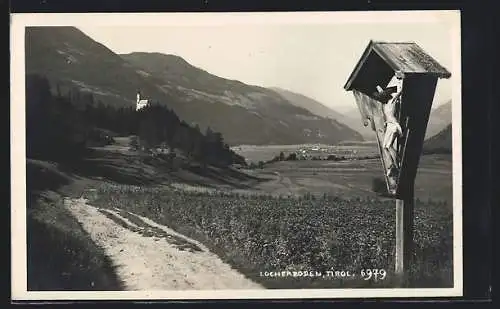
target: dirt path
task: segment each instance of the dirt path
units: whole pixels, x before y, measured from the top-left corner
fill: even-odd
[[[127,290],[194,290],[233,289],[262,289],[262,287],[246,278],[221,260],[200,243],[146,218],[118,209],[101,209],[87,204],[85,199],[68,199],[64,201],[67,207],[90,235],[97,245],[101,246],[114,263],[118,276],[125,284]]]

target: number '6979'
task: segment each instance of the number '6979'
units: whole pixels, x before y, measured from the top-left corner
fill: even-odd
[[[375,281],[382,280],[384,280],[385,279],[387,274],[385,269],[362,269],[361,272],[361,277],[365,280],[369,280],[371,279]]]

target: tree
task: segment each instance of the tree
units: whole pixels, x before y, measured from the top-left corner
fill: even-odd
[[[203,159],[203,141],[201,133],[199,130],[199,126],[198,128],[194,128],[191,132],[191,153],[194,159],[201,160]]]
[[[56,85],[56,93],[57,97],[61,97],[62,96],[61,92],[60,85],[58,82]]]
[[[183,127],[179,125],[176,129],[174,133],[173,141],[172,142],[172,146],[175,148],[182,149],[180,150],[185,150],[186,136],[184,127]]]
[[[47,154],[48,156],[57,154],[61,155],[66,151],[83,148],[90,142],[101,142],[103,129],[125,135],[137,135],[136,139],[132,140],[131,147],[135,148],[140,145],[150,148],[162,144],[180,149],[194,160],[213,165],[225,166],[235,163],[247,164],[245,159],[232,151],[229,145],[225,144],[223,136],[220,132],[216,132],[209,127],[202,133],[198,124],[189,125],[186,121],[181,121],[174,111],[156,102],[138,111],[132,106],[119,108],[106,105],[101,101],[94,99],[93,94],[73,88],[64,96],[60,95],[60,86],[56,85],[56,94],[52,95],[49,81],[45,77],[28,75],[26,81],[27,150],[29,156]],[[49,150],[55,152],[50,155]]]
[[[53,127],[49,125],[49,119],[51,112],[52,97],[50,91],[50,84],[46,78],[36,75],[28,75],[26,78],[26,127],[27,157],[36,157],[42,154],[45,146],[46,136],[50,135]]]
[[[28,75],[26,79],[26,105],[27,109],[26,114],[27,129],[26,133],[27,147],[27,157],[37,158],[61,160],[67,160],[81,155],[86,146],[87,139],[89,135],[88,126],[81,114],[74,106],[69,98],[58,96],[53,96],[50,90],[50,83],[46,77],[35,75]]]
[[[285,159],[288,161],[293,161],[297,160],[297,156],[296,153],[290,153],[288,157]]]
[[[139,129],[138,135],[140,140],[140,144],[147,149],[149,149],[157,145],[161,142],[158,137],[158,133],[156,129],[156,124],[151,118],[153,114],[147,107],[140,112]]]

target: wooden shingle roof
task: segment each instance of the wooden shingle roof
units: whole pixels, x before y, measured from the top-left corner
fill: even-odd
[[[442,78],[449,78],[451,73],[423,50],[420,46],[413,42],[388,42],[370,41],[361,58],[355,67],[344,87],[346,90],[350,90],[353,83],[361,69],[369,59],[371,54],[375,53],[395,71],[400,71],[404,73],[420,73],[433,75]]]

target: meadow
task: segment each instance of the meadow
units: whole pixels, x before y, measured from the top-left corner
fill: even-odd
[[[206,245],[222,259],[250,278],[268,288],[379,288],[394,287],[394,200],[379,196],[373,190],[373,179],[381,175],[380,159],[331,161],[323,160],[286,161],[265,164],[262,169],[223,170],[204,171],[202,175],[197,169],[171,171],[168,178],[156,168],[154,174],[150,169],[163,161],[150,163],[130,159],[128,155],[111,152],[98,160],[91,159],[84,171],[73,171],[82,176],[70,183],[53,167],[42,162],[29,161],[29,186],[36,191],[53,189],[34,186],[49,183],[41,179],[55,178],[50,183],[65,183],[63,194],[78,197],[87,189],[93,189],[86,195],[90,204],[105,208],[117,208],[150,218]],[[35,231],[29,240],[31,257],[42,254],[44,246],[61,248],[64,252],[54,251],[47,263],[32,262],[29,277],[31,289],[121,289],[108,260],[83,232],[81,226],[65,213],[61,198],[57,197],[30,200],[28,228]],[[451,160],[449,155],[427,155],[422,157],[416,182],[415,225],[415,261],[411,268],[412,277],[407,286],[423,288],[451,287],[453,283],[453,240]],[[263,277],[264,272],[305,271],[324,273],[333,270],[349,271],[352,276],[343,278],[317,277]],[[388,275],[382,280],[366,280],[359,275],[368,269],[384,270]],[[43,280],[35,279],[46,273],[58,274]],[[46,231],[52,224],[56,227],[52,233]],[[54,218],[63,223],[54,225]]]
[[[90,201],[100,207],[118,208],[151,218],[205,244],[224,260],[250,278],[269,288],[314,288],[393,287],[395,211],[394,200],[380,196],[373,189],[373,180],[382,175],[380,158],[338,161],[316,160],[284,161],[268,163],[261,169],[243,170],[249,176],[260,180],[243,189],[213,186],[207,191],[202,184],[193,186],[191,190],[171,185],[154,186],[150,185],[139,186],[104,183],[97,187],[97,196]],[[422,288],[451,287],[453,282],[452,270],[453,226],[451,157],[447,155],[422,155],[415,188],[415,262],[411,267],[412,279],[407,282],[408,286]],[[312,271],[324,274],[330,270],[344,270],[357,275],[346,278],[304,277],[265,277],[261,273],[287,271]],[[384,269],[387,273],[385,280],[365,280],[360,277],[361,270],[366,269]],[[261,149],[263,153],[270,154],[283,149],[271,146]],[[365,151],[356,151],[364,155],[374,150],[373,146],[363,146]],[[295,146],[288,151],[293,151],[305,146]],[[342,150],[344,146],[329,149]]]
[[[267,177],[272,180],[258,183],[254,188],[275,195],[302,195],[308,193],[320,196],[325,193],[348,198],[365,197],[377,197],[385,199],[374,192],[373,183],[375,179],[382,179],[383,173],[380,159],[368,159],[366,160],[351,160],[337,161],[315,160],[285,161],[269,163],[264,168],[248,171],[257,177]],[[451,211],[453,205],[452,166],[451,156],[446,154],[440,155],[422,155],[415,182],[415,199],[425,200],[444,201]]]
[[[394,255],[394,201],[371,197],[344,198],[326,194],[319,198],[308,194],[301,197],[274,197],[270,195],[230,193],[222,190],[210,192],[189,192],[173,189],[122,185],[102,184],[90,202],[101,207],[118,208],[151,218],[205,244],[223,259],[248,277],[270,288],[311,288],[394,287],[393,275]],[[452,287],[452,212],[443,202],[417,201],[415,207],[415,233],[416,248],[415,263],[411,266],[412,279],[407,282],[408,286],[425,288]],[[356,275],[348,278],[302,277],[265,277],[260,274],[267,271],[310,271],[324,273],[329,270],[344,270]],[[365,280],[359,276],[364,269],[383,269],[388,273],[385,280]]]

